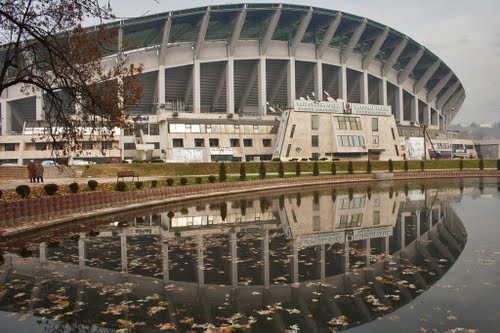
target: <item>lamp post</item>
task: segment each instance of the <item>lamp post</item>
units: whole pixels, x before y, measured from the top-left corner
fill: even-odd
[[[427,125],[425,124],[421,124],[421,125],[423,132],[423,137],[424,149],[423,160],[426,160],[427,151],[426,144],[426,131]]]

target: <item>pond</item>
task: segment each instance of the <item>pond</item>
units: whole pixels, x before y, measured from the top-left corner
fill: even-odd
[[[500,238],[498,216],[500,212],[500,182],[494,178],[439,181],[403,182],[386,181],[361,185],[345,184],[214,198],[117,214],[7,240],[0,244],[0,326],[3,332],[276,332],[330,332],[346,330],[357,332],[401,331],[416,332],[493,332],[500,324],[500,311],[496,298],[500,296]]]

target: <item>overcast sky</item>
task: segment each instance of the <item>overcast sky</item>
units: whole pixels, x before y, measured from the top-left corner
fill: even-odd
[[[411,37],[441,58],[457,75],[464,87],[467,95],[465,103],[453,122],[463,124],[500,121],[500,0],[494,0],[359,0],[290,0],[285,3],[307,5],[341,11],[365,17],[386,25]],[[135,17],[174,10],[221,4],[240,3],[245,1],[232,1],[220,0],[216,1],[186,0],[182,1],[162,0],[111,0],[111,5],[117,17]],[[252,1],[252,3],[261,2],[273,2],[269,1]]]

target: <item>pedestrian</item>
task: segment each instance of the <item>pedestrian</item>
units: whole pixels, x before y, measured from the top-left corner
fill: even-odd
[[[37,182],[42,182],[43,184],[43,178],[44,170],[43,166],[39,163],[37,163],[35,168],[36,172],[36,178]]]
[[[29,175],[30,183],[34,183],[36,178],[36,165],[33,160],[30,160],[30,161],[27,166],[27,168]]]

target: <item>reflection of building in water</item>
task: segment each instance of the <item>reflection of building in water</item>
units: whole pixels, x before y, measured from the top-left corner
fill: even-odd
[[[365,295],[354,294],[345,303],[335,299],[335,295],[350,294],[356,286],[369,285],[374,288],[365,292],[378,299],[389,308],[396,308],[407,303],[438,280],[451,266],[461,252],[466,241],[463,225],[447,202],[457,197],[455,192],[436,190],[428,191],[409,190],[402,192],[351,193],[324,191],[289,195],[266,202],[246,199],[245,215],[236,202],[228,202],[221,215],[221,204],[193,207],[176,212],[170,221],[167,213],[138,217],[127,227],[110,226],[102,229],[97,237],[82,233],[77,241],[61,240],[68,248],[66,257],[61,257],[62,248],[52,248],[41,242],[36,254],[29,261],[11,253],[5,256],[6,263],[1,266],[0,283],[24,278],[30,281],[27,285],[34,286],[48,279],[60,285],[74,284],[83,290],[90,284],[114,285],[126,282],[130,284],[131,294],[126,297],[140,299],[155,293],[169,301],[169,307],[204,304],[200,309],[204,318],[216,318],[219,305],[237,303],[239,307],[256,307],[278,302],[295,302],[302,313],[310,313],[311,298],[320,298],[328,305],[325,310],[330,316],[349,315],[348,307],[364,314],[361,322],[370,321],[380,314],[370,313],[371,305]],[[379,278],[400,275],[397,271],[387,270],[389,261],[404,266],[423,267],[410,275],[405,275],[405,284],[386,284]],[[103,303],[92,298],[93,293],[77,293],[85,306],[99,308]],[[4,307],[8,297],[0,294],[0,308]],[[176,289],[172,292],[164,287],[175,283]],[[323,286],[301,282],[322,282]],[[396,294],[402,299],[397,301],[391,296]],[[83,277],[86,284],[79,284]]]

